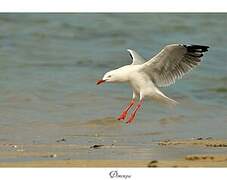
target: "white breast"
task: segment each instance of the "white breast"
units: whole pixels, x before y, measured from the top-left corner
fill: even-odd
[[[157,89],[154,84],[147,75],[140,72],[136,72],[131,74],[129,79],[129,83],[132,87],[135,93],[139,95],[140,92],[142,92],[144,96],[149,95],[149,96],[156,92],[156,88]]]

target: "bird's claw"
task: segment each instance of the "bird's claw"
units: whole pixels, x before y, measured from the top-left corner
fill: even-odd
[[[120,122],[120,120],[124,120],[126,118],[127,114],[127,112],[122,112],[122,114],[117,118]]]
[[[127,124],[133,123],[132,122],[135,118],[135,114],[134,114],[132,115],[131,115],[126,123]]]

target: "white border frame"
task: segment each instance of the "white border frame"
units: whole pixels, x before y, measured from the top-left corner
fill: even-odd
[[[0,12],[63,12],[71,13],[78,12],[185,12],[227,12],[227,1],[223,0],[170,0],[140,0],[138,1],[132,0],[58,0],[0,0]],[[123,179],[121,178],[109,178],[109,172],[113,170],[117,170],[121,173],[126,174],[130,174],[132,180],[137,179],[149,180],[154,179],[170,179],[178,180],[207,179],[213,179],[224,180],[227,176],[227,172],[226,168],[191,168],[187,169],[181,168],[176,169],[170,168],[160,168],[156,169],[152,168],[99,168],[27,168],[0,168],[0,175],[1,179],[13,180],[18,179],[28,180],[53,179],[57,180],[60,179],[91,179]]]
[[[0,0],[0,11],[3,12],[227,12],[227,2],[224,0]]]

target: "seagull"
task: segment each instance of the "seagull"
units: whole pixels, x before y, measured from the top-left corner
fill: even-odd
[[[200,64],[204,52],[208,51],[209,46],[197,45],[171,44],[166,46],[155,56],[149,60],[146,61],[144,58],[135,51],[130,49],[127,49],[132,60],[132,63],[105,73],[102,79],[96,82],[97,85],[103,84],[104,82],[113,83],[128,83],[132,87],[133,93],[132,98],[130,102],[123,111],[118,118],[118,120],[125,120],[129,110],[131,109],[136,102],[136,99],[139,98],[139,102],[128,118],[126,122],[127,124],[131,123],[135,119],[137,111],[141,108],[145,98],[149,99],[166,104],[171,106],[175,106],[178,102],[168,97],[160,91],[159,87],[166,87],[170,85],[175,83],[176,79],[181,79],[183,75],[191,70],[195,67]]]

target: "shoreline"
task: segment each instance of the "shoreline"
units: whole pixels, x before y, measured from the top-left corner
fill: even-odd
[[[57,151],[39,151],[39,148],[43,149],[44,147],[48,147],[48,144],[44,145],[40,144],[32,145],[23,145],[1,144],[0,147],[3,148],[0,153],[0,157],[7,159],[8,158],[16,158],[16,161],[8,162],[0,162],[0,167],[227,167],[227,154],[225,150],[227,150],[227,140],[223,139],[201,138],[196,139],[176,140],[168,140],[157,142],[156,143],[157,146],[166,152],[172,148],[175,148],[174,151],[179,151],[183,148],[189,149],[187,155],[183,155],[179,158],[174,158],[174,157],[170,160],[163,159],[161,160],[157,159],[153,159],[141,160],[110,160],[112,159],[105,160],[99,159],[95,160],[73,159],[56,159],[63,154],[67,154],[64,148],[75,147],[80,147],[80,145],[64,144],[54,144],[58,148],[63,148],[57,154],[53,154]],[[189,150],[198,147],[203,149],[202,153],[197,153],[197,154]],[[96,151],[100,151],[104,147],[100,146],[99,148],[98,145]],[[26,156],[30,158],[30,161],[26,160]],[[42,157],[43,159],[37,159],[37,157]],[[223,150],[221,151],[213,151],[215,150]],[[54,147],[53,144],[49,146]],[[105,147],[107,149],[112,147]],[[19,162],[17,158],[21,159]],[[30,150],[26,149],[27,146]],[[23,146],[25,149],[22,149]]]

